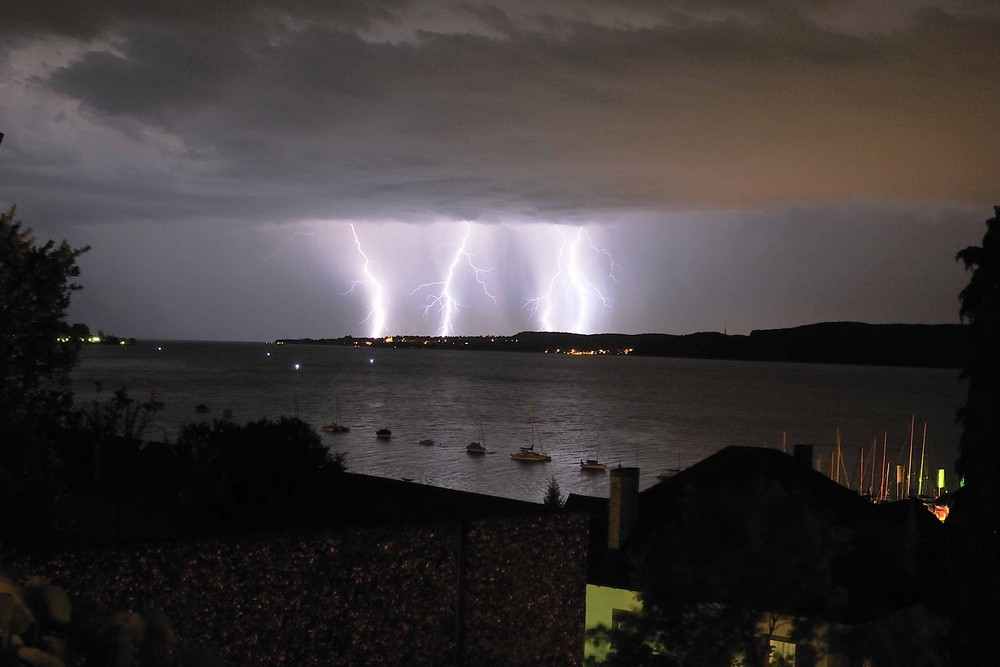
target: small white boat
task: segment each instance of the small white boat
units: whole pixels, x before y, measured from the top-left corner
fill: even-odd
[[[482,423],[480,419],[479,440],[470,442],[466,447],[466,452],[470,454],[485,454],[487,451],[484,442]]]
[[[330,433],[338,433],[350,431],[350,427],[343,425],[340,413],[339,402],[335,395],[335,418],[333,422],[321,426],[319,431]]]
[[[337,422],[331,422],[331,423],[320,426],[320,431],[330,433],[337,433],[346,432],[350,430],[350,428],[341,424]]]
[[[385,408],[385,426],[381,428],[376,431],[376,438],[386,440],[390,439],[392,434],[391,430],[388,429],[388,401]]]
[[[533,406],[532,405],[530,416],[530,423],[531,433],[529,446],[525,447],[520,447],[519,451],[510,453],[512,460],[524,462],[549,462],[552,460],[551,456],[543,452],[535,451],[535,444],[537,437],[534,416]]]
[[[529,446],[530,447],[521,447],[519,451],[510,453],[513,460],[525,462],[549,462],[552,460],[550,455],[540,452],[534,451],[533,447]]]
[[[606,464],[599,461],[599,431],[598,434],[598,443],[595,455],[595,458],[591,459],[581,460],[580,463],[581,470],[588,471],[602,471],[606,470],[607,466]]]

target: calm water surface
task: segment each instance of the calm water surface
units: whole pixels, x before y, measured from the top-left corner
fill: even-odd
[[[73,378],[78,402],[94,397],[95,381],[103,382],[105,399],[117,388],[126,387],[133,398],[144,399],[153,391],[167,405],[148,437],[174,439],[181,424],[220,418],[224,408],[232,409],[236,421],[296,415],[317,427],[333,419],[335,399],[351,432],[321,435],[331,450],[347,452],[351,471],[540,502],[550,477],[555,477],[564,493],[607,494],[607,474],[580,471],[579,459],[598,457],[611,465],[639,465],[642,488],[653,485],[662,470],[690,465],[728,445],[782,447],[782,440],[814,444],[816,457],[828,463],[839,429],[849,477],[857,486],[859,449],[868,457],[875,439],[881,456],[883,434],[887,432],[890,463],[907,460],[911,414],[916,419],[915,458],[919,458],[923,422],[928,423],[926,470],[947,469],[949,487],[957,486],[952,471],[959,435],[953,416],[965,399],[965,384],[954,370],[769,363],[634,357],[574,357],[523,353],[353,349],[337,347],[206,342],[145,341],[132,346],[85,346]],[[527,464],[511,461],[509,453],[530,442],[529,413],[533,405],[542,449],[552,455],[551,463]],[[478,457],[467,455],[463,447],[479,437],[480,420],[489,454]],[[376,440],[374,432],[386,425],[394,432],[390,441]],[[211,408],[207,415],[196,414],[194,407],[202,402]],[[416,444],[423,437],[435,440],[433,447]]]

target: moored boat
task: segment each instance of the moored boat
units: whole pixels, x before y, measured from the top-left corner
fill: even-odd
[[[549,462],[552,460],[551,456],[543,452],[535,451],[535,445],[537,438],[534,416],[533,406],[532,405],[530,416],[530,443],[528,447],[523,446],[516,452],[510,453],[513,460],[525,462]]]
[[[606,464],[599,461],[599,432],[598,435],[598,443],[595,455],[595,458],[591,459],[581,460],[580,463],[581,470],[588,471],[602,471],[606,470],[607,466]]]
[[[521,447],[519,451],[510,453],[513,460],[525,462],[551,462],[551,456],[542,452],[535,452],[532,445],[528,447]]]
[[[381,428],[376,431],[376,438],[386,440],[390,439],[392,434],[388,427],[388,402],[386,402],[385,409],[385,426]]]
[[[487,451],[485,446],[485,442],[483,434],[482,422],[480,419],[479,432],[479,440],[470,442],[466,447],[466,452],[470,454],[485,454]]]
[[[327,424],[320,426],[320,431],[330,433],[337,433],[346,432],[350,430],[350,428],[337,422],[332,422]]]
[[[342,423],[341,414],[340,416],[339,400],[335,397],[335,418],[333,422],[320,426],[320,431],[330,433],[340,433],[349,431],[351,429]]]

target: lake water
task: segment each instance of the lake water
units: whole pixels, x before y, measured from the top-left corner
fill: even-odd
[[[334,419],[335,398],[350,432],[321,435],[331,450],[347,452],[348,470],[464,490],[540,502],[551,477],[555,477],[564,493],[607,495],[608,473],[580,471],[579,459],[598,457],[611,465],[639,465],[642,489],[652,485],[663,469],[689,466],[728,445],[782,447],[782,440],[814,444],[815,457],[828,464],[839,427],[846,469],[856,488],[860,448],[868,459],[874,439],[881,459],[883,433],[888,433],[889,463],[907,462],[911,416],[916,417],[914,490],[923,428],[927,422],[926,470],[946,469],[949,488],[958,486],[953,471],[960,435],[953,416],[965,400],[966,385],[953,370],[724,361],[617,356],[572,356],[522,353],[352,349],[343,347],[210,342],[142,341],[132,346],[85,346],[73,378],[78,403],[94,397],[95,381],[104,383],[103,399],[122,386],[140,401],[154,391],[166,406],[147,438],[174,440],[181,424],[218,418],[227,407],[238,421],[296,415],[317,427]],[[512,462],[509,453],[530,442],[529,413],[533,407],[541,446],[553,461],[537,464]],[[465,445],[479,438],[480,420],[489,455],[466,455]],[[387,425],[393,433],[390,441],[376,440],[374,431]],[[194,412],[200,402],[210,407],[208,415]],[[424,437],[436,441],[432,447],[417,444]]]

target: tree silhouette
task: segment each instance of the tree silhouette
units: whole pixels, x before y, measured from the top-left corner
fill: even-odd
[[[549,480],[543,502],[545,506],[551,509],[560,509],[564,503],[564,498],[562,494],[558,483],[554,476]]]
[[[955,469],[964,479],[965,485],[954,502],[947,524],[951,534],[953,574],[958,595],[953,611],[955,664],[975,664],[977,656],[989,655],[996,627],[1000,626],[1000,496],[1000,207],[994,207],[994,217],[986,221],[987,230],[981,246],[969,246],[956,255],[972,273],[969,283],[960,294],[960,316],[969,323],[972,341],[972,359],[962,375],[968,380],[967,402],[957,415],[962,427],[959,456]]]
[[[979,520],[989,518],[994,529],[998,526],[997,519],[1000,514],[1000,505],[996,501],[1000,496],[1000,207],[995,207],[995,216],[986,221],[987,229],[982,246],[969,246],[956,255],[972,273],[969,284],[960,294],[961,303],[960,316],[970,324],[973,344],[971,361],[963,373],[969,383],[967,403],[957,416],[963,427],[960,445],[960,456],[956,463],[956,472],[963,476],[972,496],[983,501],[978,510],[990,513]]]
[[[0,514],[0,540],[45,536],[54,525],[56,505],[60,494],[59,465],[52,446],[56,431],[67,415],[72,403],[69,374],[77,359],[80,342],[70,335],[65,316],[72,292],[81,288],[71,281],[80,274],[75,260],[89,248],[73,248],[64,241],[58,245],[52,240],[37,246],[31,230],[15,219],[14,207],[0,214],[0,506],[7,509]]]
[[[180,432],[174,450],[186,472],[183,500],[196,514],[207,511],[225,526],[240,528],[260,528],[308,525],[316,520],[314,514],[333,489],[336,475],[344,469],[344,458],[332,456],[312,427],[297,418],[282,417],[276,421],[263,419],[240,425],[225,420],[187,425]]]
[[[88,247],[74,249],[64,241],[57,245],[51,240],[40,246],[36,245],[31,229],[14,220],[16,209],[12,207],[7,213],[0,213],[0,333],[0,417],[0,423],[29,420],[38,410],[66,409],[69,393],[69,372],[76,362],[80,342],[67,335],[70,329],[64,320],[72,292],[81,288],[71,280],[80,274],[76,260]]]

